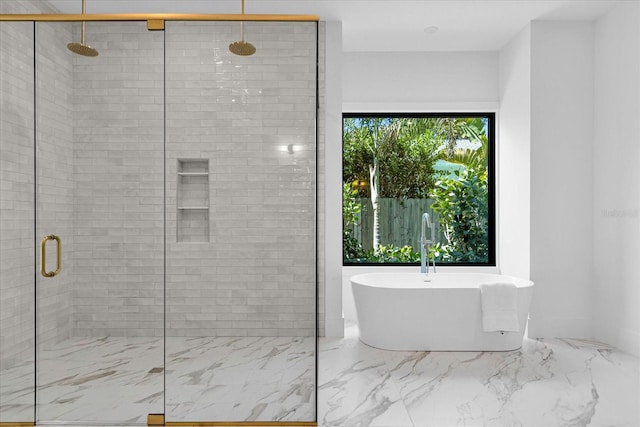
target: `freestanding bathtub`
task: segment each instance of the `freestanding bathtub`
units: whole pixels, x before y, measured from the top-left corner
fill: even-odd
[[[506,351],[521,348],[534,286],[532,281],[497,274],[453,273],[428,274],[429,281],[425,281],[425,273],[367,273],[353,276],[351,281],[361,342],[376,348],[407,351]],[[483,332],[480,287],[481,283],[514,283],[517,289],[519,332]]]

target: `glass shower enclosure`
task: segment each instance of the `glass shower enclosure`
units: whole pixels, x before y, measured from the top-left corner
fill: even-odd
[[[240,22],[203,16],[186,19],[86,19],[86,41],[100,53],[94,57],[79,56],[66,47],[83,36],[80,19],[0,20],[0,421],[11,423],[54,423],[92,425],[117,425],[239,422],[245,424],[316,425],[317,319],[317,159],[318,19],[255,19],[246,14],[245,36],[258,50],[251,56],[235,56],[227,47],[239,38]]]

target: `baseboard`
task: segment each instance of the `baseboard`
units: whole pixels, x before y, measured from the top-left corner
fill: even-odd
[[[631,354],[637,357],[640,357],[640,332],[631,330],[627,328],[622,328],[620,331],[620,337],[618,345],[619,349],[623,351]]]
[[[528,325],[528,337],[533,338],[592,338],[591,321],[587,318],[572,318],[550,317],[535,317],[531,316],[529,320]]]

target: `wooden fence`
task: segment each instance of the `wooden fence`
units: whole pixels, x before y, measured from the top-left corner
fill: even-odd
[[[380,244],[385,245],[392,244],[399,247],[407,245],[412,246],[414,251],[420,252],[421,225],[422,213],[429,213],[435,222],[436,236],[440,235],[439,226],[437,215],[433,213],[430,207],[433,202],[431,199],[407,199],[401,200],[397,199],[383,198],[380,202],[379,220],[380,224]],[[360,243],[365,251],[372,249],[373,211],[370,199],[358,199],[361,209],[359,224],[352,226],[353,235]],[[436,241],[444,241],[440,236]],[[431,233],[427,230],[427,236]]]

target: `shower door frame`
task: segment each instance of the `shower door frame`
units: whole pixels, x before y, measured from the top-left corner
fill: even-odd
[[[168,13],[128,13],[126,14],[0,14],[0,22],[67,22],[106,22],[110,21],[127,22],[147,22],[147,31],[164,31],[166,21],[239,21],[274,22],[316,22],[316,55],[315,62],[316,66],[315,113],[315,154],[316,158],[315,181],[316,203],[318,199],[318,188],[317,184],[318,172],[318,144],[319,72],[319,15],[250,14],[190,14]],[[315,277],[315,310],[316,316],[315,325],[315,398],[315,421],[278,421],[248,422],[220,421],[206,422],[201,421],[191,422],[187,421],[173,422],[166,422],[164,414],[147,414],[147,425],[152,426],[279,426],[317,426],[318,390],[318,340],[319,322],[318,315],[319,311],[318,302],[318,249],[317,204],[316,204],[315,237],[316,252]],[[0,427],[24,427],[37,425],[35,417],[33,421],[4,422],[0,421]],[[37,393],[34,388],[34,400]],[[60,250],[60,242],[58,242],[58,250]]]
[[[252,21],[275,22],[319,22],[319,16],[315,15],[289,15],[267,14],[190,14],[162,13],[142,14],[131,13],[127,14],[0,14],[0,21],[52,22],[113,21],[130,22],[147,22],[148,30],[164,30],[164,21]]]

